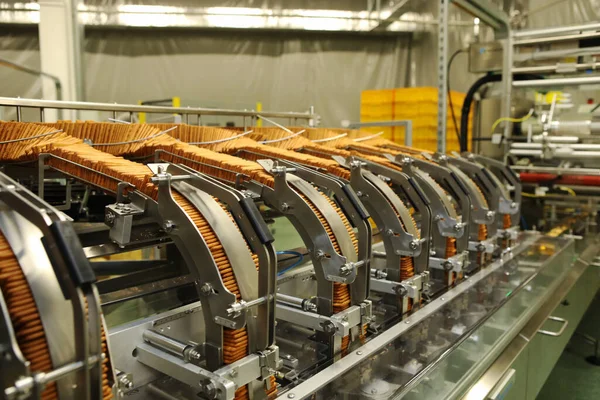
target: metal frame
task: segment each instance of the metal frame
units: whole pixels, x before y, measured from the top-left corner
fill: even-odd
[[[40,109],[40,116],[43,123],[45,109],[72,110],[101,111],[112,112],[115,119],[117,112],[140,113],[178,114],[186,117],[185,121],[187,124],[189,115],[235,116],[244,117],[259,118],[262,116],[270,118],[281,118],[300,119],[310,121],[315,121],[319,119],[319,115],[314,113],[314,107],[311,106],[307,112],[274,112],[247,110],[243,110],[191,107],[146,106],[126,104],[86,102],[66,101],[42,100],[33,99],[0,97],[0,106],[16,107],[17,111],[17,120],[21,121],[21,108],[36,108]]]
[[[396,339],[402,334],[444,306],[450,301],[473,286],[522,252],[525,248],[539,237],[534,235],[534,239],[522,242],[508,254],[472,276],[465,282],[446,292],[442,298],[438,299],[423,307],[415,314],[403,321],[397,323],[384,332],[333,365],[326,368],[280,396],[276,400],[305,399],[348,371],[356,367],[365,360],[372,356]]]
[[[502,94],[503,92],[502,117],[509,117],[511,109],[512,81],[513,53],[513,34],[511,29],[509,16],[488,0],[447,0],[452,2],[490,26],[494,31],[496,37],[503,40]],[[442,70],[445,78],[447,73],[446,69],[447,63],[447,14],[444,19],[441,7],[440,16],[440,22],[438,28],[438,35],[445,35],[445,40],[439,39],[438,52],[442,52],[443,56],[438,55],[438,68],[441,78]],[[446,104],[445,100],[447,87],[445,79],[444,82],[438,81],[438,87],[440,91],[438,94],[438,118],[439,120],[442,104],[445,111],[446,109]],[[445,152],[445,139],[446,131],[441,131],[438,121],[438,151]],[[509,139],[511,122],[504,122],[504,137]],[[444,111],[444,129],[446,121],[446,114]],[[440,149],[440,142],[443,142],[443,151]],[[442,95],[441,91],[442,87],[446,89]]]
[[[598,241],[594,241],[575,261],[573,266],[557,280],[558,284],[553,290],[549,290],[546,299],[538,310],[528,321],[519,333],[508,345],[503,352],[494,362],[492,357],[489,361],[493,363],[475,384],[470,388],[468,392],[464,393],[464,384],[454,389],[453,394],[463,393],[465,398],[472,399],[483,399],[495,386],[497,382],[501,379],[512,364],[538,332],[544,334],[540,329],[547,319],[553,319],[557,317],[547,317],[555,309],[569,292],[591,264],[600,247]],[[558,336],[567,326],[564,319],[559,319],[563,323],[559,332],[549,332],[553,336]],[[462,382],[470,382],[468,378]]]
[[[439,0],[438,7],[438,46],[437,50],[438,64],[438,89],[437,132],[437,151],[441,153],[446,153],[446,136],[447,116],[448,84],[447,76],[448,72],[447,68],[448,62],[448,35],[449,3],[452,0]]]

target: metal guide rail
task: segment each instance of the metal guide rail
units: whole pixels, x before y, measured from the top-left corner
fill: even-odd
[[[44,119],[44,109],[72,110],[99,111],[111,112],[116,119],[116,112],[135,113],[176,114],[183,115],[187,124],[189,115],[202,116],[237,116],[244,117],[259,118],[263,116],[269,118],[287,118],[294,121],[298,119],[310,121],[316,121],[320,118],[314,111],[313,106],[306,112],[276,112],[212,108],[188,107],[151,106],[108,103],[66,101],[43,100],[33,99],[0,97],[0,106],[16,107],[17,111],[17,121],[21,121],[21,108],[36,108],[40,110],[40,118],[43,123]]]

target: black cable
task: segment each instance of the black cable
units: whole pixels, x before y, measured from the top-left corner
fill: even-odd
[[[489,83],[498,82],[502,80],[502,74],[488,74],[478,79],[470,88],[464,100],[461,112],[460,135],[460,140],[459,140],[461,152],[467,151],[468,143],[468,131],[469,121],[468,117],[474,97],[481,87]],[[519,75],[513,75],[513,80],[521,80],[544,79],[538,75],[526,74],[521,74]]]
[[[455,130],[459,145],[460,147],[461,138],[460,133],[458,127],[457,121],[453,107],[450,85],[450,77],[451,67],[455,57],[461,53],[466,52],[464,49],[459,49],[453,53],[449,60],[447,68],[447,92],[449,104],[454,125]]]

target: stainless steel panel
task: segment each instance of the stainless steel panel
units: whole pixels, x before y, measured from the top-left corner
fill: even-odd
[[[18,260],[29,284],[41,317],[49,348],[52,361],[54,368],[59,367],[75,360],[73,313],[70,301],[65,300],[53,269],[41,241],[43,235],[39,229],[23,217],[0,203],[0,227]],[[68,399],[74,398],[76,394],[72,387],[76,384],[75,375],[68,375],[57,382],[61,398]]]
[[[469,46],[469,71],[473,73],[482,73],[494,71],[499,71],[502,69],[503,55],[503,48],[501,42],[490,42],[486,43],[474,43]]]

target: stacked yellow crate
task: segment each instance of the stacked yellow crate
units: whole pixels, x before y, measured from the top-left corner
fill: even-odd
[[[437,88],[429,87],[419,87],[417,88],[406,88],[375,90],[369,90],[361,92],[361,122],[368,122],[398,120],[413,120],[413,147],[437,151]],[[405,127],[373,127],[366,130],[376,133],[383,131],[385,138],[403,144],[405,131]],[[447,129],[447,151],[459,151],[459,145],[450,108],[448,104]],[[453,90],[451,94],[453,107],[457,122],[460,129],[461,110],[465,94]],[[469,123],[469,148],[471,143],[472,122]],[[472,114],[468,117],[472,119]]]

